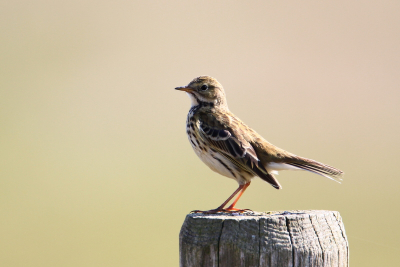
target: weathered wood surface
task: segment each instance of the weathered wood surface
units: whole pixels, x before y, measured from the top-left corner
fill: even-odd
[[[254,266],[271,267],[283,266],[294,267],[313,267],[317,266],[330,267],[347,267],[349,263],[349,255],[348,242],[342,220],[338,212],[334,211],[292,211],[264,213],[254,212],[249,212],[243,215],[235,214],[216,214],[212,215],[196,214],[188,214],[181,229],[179,238],[180,244],[180,267],[208,266],[231,267],[237,266],[250,267]]]

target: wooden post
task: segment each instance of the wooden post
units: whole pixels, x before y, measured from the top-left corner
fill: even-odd
[[[313,210],[314,211],[292,211],[263,213],[255,212],[247,212],[243,214],[232,214],[224,213],[209,215],[198,213],[188,214],[181,229],[179,238],[180,244],[180,267],[206,267],[210,266],[229,267],[239,266],[248,267],[252,266],[273,267],[281,266],[300,267],[315,267],[319,266],[330,267],[347,267],[349,263],[349,253],[348,242],[342,220],[338,212]]]

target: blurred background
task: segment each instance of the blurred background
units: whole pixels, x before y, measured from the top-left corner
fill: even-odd
[[[185,119],[190,106],[189,97],[173,88],[185,85],[198,75],[214,76],[224,85],[231,111],[275,145],[301,156],[312,158],[344,170],[345,176],[342,185],[306,172],[281,172],[278,178],[284,189],[278,191],[256,178],[237,206],[262,211],[305,209],[337,210],[341,213],[350,243],[350,262],[352,266],[397,266],[400,249],[399,180],[397,172],[400,144],[400,3],[396,1],[289,1],[48,1],[22,1],[1,1],[0,7],[0,266],[178,266],[178,234],[186,214],[192,210],[217,208],[236,188],[236,183],[209,170],[194,154],[185,134]]]

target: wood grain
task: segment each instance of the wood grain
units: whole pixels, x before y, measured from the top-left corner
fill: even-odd
[[[341,217],[337,211],[312,211],[293,211],[261,213],[257,212],[248,212],[244,214],[215,214],[211,215],[197,214],[188,214],[180,232],[180,267],[211,266],[227,266],[231,267],[238,266],[250,267],[254,266],[273,267],[277,266],[306,267],[322,266],[327,267],[347,267],[349,258],[348,242]]]

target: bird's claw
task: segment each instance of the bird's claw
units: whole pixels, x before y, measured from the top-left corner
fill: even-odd
[[[241,213],[248,212],[248,211],[252,212],[252,210],[248,209],[211,209],[213,210],[204,211],[198,210],[194,210],[189,213],[198,213],[209,214],[226,213],[233,214],[237,213]]]

